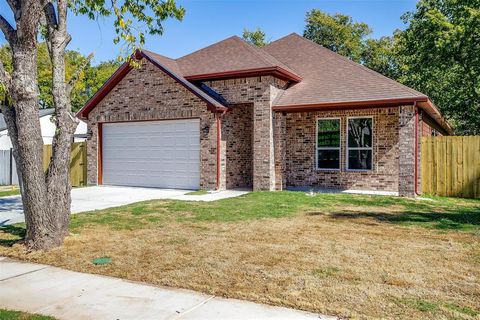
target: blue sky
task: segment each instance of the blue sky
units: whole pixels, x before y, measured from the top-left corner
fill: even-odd
[[[368,23],[374,30],[373,37],[379,37],[383,35],[391,35],[395,29],[405,27],[400,18],[402,14],[415,8],[416,0],[370,0],[304,1],[284,0],[280,1],[266,0],[250,1],[214,0],[181,0],[177,2],[186,8],[186,15],[182,22],[171,20],[164,23],[165,31],[164,36],[147,36],[145,48],[173,58],[176,58],[233,35],[241,35],[243,28],[254,29],[259,26],[264,30],[271,41],[293,32],[302,34],[304,26],[305,13],[314,8],[320,9],[329,13],[342,13],[352,16],[355,20]],[[92,21],[84,17],[78,17],[71,15],[69,22],[69,30],[73,38],[69,48],[78,50],[84,54],[95,52],[94,62],[113,59],[119,54],[119,46],[113,44],[114,32],[111,19],[102,18],[97,21]],[[0,7],[0,13],[10,17],[8,5],[2,0]],[[2,37],[0,43],[5,42]]]

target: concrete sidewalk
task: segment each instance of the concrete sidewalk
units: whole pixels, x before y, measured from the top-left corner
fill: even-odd
[[[53,316],[59,319],[146,319],[285,319],[336,319],[336,318],[285,308],[268,306],[234,299],[226,299],[182,289],[165,288],[152,286],[109,277],[73,272],[45,265],[20,262],[0,257],[0,308],[30,312]]]

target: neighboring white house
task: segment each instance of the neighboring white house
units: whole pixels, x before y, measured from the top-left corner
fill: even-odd
[[[40,109],[39,112],[40,122],[41,128],[41,132],[44,144],[51,144],[55,133],[56,128],[54,122],[51,121],[51,117],[54,112],[54,109]],[[12,147],[11,141],[8,132],[7,127],[2,114],[0,114],[0,150],[10,150]],[[77,142],[85,141],[87,133],[87,124],[81,120],[74,134],[74,141]]]

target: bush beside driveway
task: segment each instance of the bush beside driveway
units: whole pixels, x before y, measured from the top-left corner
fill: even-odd
[[[25,229],[20,225],[5,227],[0,232],[0,255],[49,264],[78,271],[102,274],[160,285],[192,289],[210,294],[249,300],[345,317],[406,319],[417,318],[437,319],[444,318],[473,319],[479,315],[480,288],[476,279],[480,279],[480,245],[478,239],[480,228],[480,201],[443,198],[416,200],[388,197],[335,194],[307,194],[299,192],[260,192],[209,203],[168,200],[151,201],[79,215],[72,216],[71,233],[62,247],[48,252],[27,253],[19,242]],[[95,266],[91,260],[106,256],[113,260],[110,264]]]

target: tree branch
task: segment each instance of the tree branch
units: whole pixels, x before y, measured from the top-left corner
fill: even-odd
[[[44,10],[46,22],[48,26],[48,27],[52,27],[56,28],[58,24],[54,6],[51,2],[49,2],[44,6]]]
[[[14,41],[16,37],[16,32],[14,28],[11,25],[3,16],[4,15],[0,15],[0,29],[3,33],[7,41],[10,43],[14,42]]]
[[[70,96],[72,91],[79,79],[79,77],[81,73],[89,64],[93,58],[94,57],[94,53],[90,53],[83,63],[80,65],[72,76],[67,86],[67,95]]]
[[[7,96],[5,94],[4,102],[3,100],[0,104],[0,110],[2,113],[4,117],[5,123],[6,121],[9,136],[13,146],[17,151],[18,141],[18,132],[16,122],[16,109],[12,106],[11,105]]]
[[[9,5],[14,15],[15,22],[16,21],[18,21],[21,17],[21,6],[19,1],[17,0],[7,0],[7,2]]]

